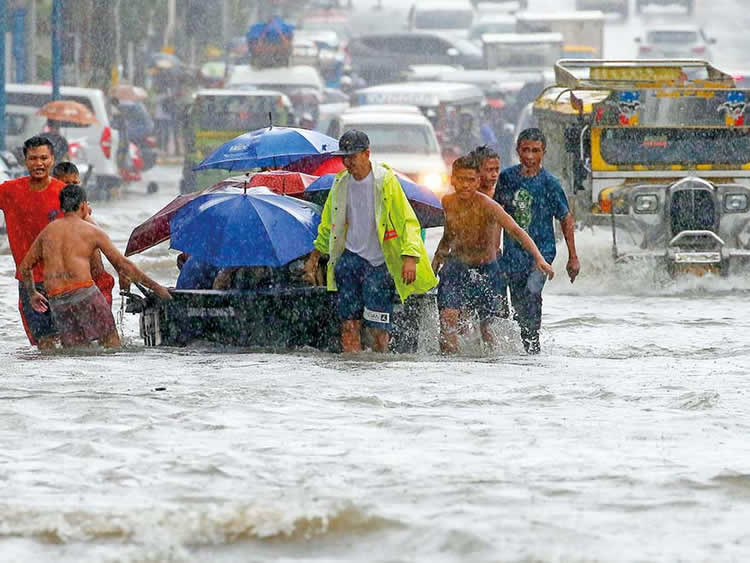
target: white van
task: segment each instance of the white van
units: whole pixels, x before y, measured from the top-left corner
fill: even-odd
[[[92,181],[98,190],[104,191],[117,187],[122,183],[116,160],[119,137],[118,131],[111,128],[107,100],[100,89],[62,86],[60,90],[61,98],[65,100],[72,100],[83,104],[93,112],[97,119],[97,123],[84,126],[69,126],[61,129],[61,134],[69,140],[81,139],[85,141],[88,160],[93,169]],[[52,99],[52,87],[45,85],[19,84],[6,84],[7,105],[12,106],[26,106],[40,108]],[[6,140],[6,144],[10,149],[23,144],[24,139],[17,139],[11,135]]]
[[[414,106],[390,106],[374,105],[352,108],[331,121],[327,131],[328,135],[338,139],[345,130],[356,129],[366,132],[370,140],[372,158],[377,161],[382,161],[432,191],[440,198],[450,190],[447,174],[447,170],[435,132],[429,120]]]
[[[472,3],[468,0],[420,0],[411,7],[408,18],[408,31],[438,31],[460,37],[466,37],[474,21],[475,13]]]

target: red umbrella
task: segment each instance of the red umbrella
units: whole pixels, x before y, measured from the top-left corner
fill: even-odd
[[[264,186],[279,194],[296,195],[301,194],[311,183],[317,179],[317,176],[296,172],[281,170],[274,170],[272,171],[261,172],[251,175],[248,183],[248,187],[253,187]]]
[[[303,158],[282,168],[285,170],[299,172],[319,176],[329,173],[336,173],[345,169],[342,160],[340,156],[331,156],[326,154],[322,154]]]
[[[226,191],[226,189],[265,186],[278,194],[301,195],[307,186],[311,184],[318,177],[296,172],[278,171],[259,172],[250,176],[238,176],[228,178],[208,188],[194,193],[178,196],[162,209],[134,229],[128,241],[125,254],[129,256],[143,251],[169,239],[171,234],[169,223],[177,210],[201,194],[220,191]]]

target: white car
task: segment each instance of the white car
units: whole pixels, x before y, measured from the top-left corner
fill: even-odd
[[[342,133],[350,129],[357,129],[366,133],[370,139],[372,160],[383,162],[434,192],[440,197],[449,191],[447,168],[441,154],[441,150],[431,123],[416,107],[388,105],[358,107],[344,113],[331,121],[327,134],[338,139]]]
[[[689,24],[679,25],[662,25],[650,27],[645,30],[642,37],[637,37],[635,40],[638,45],[638,58],[699,58],[705,60],[711,60],[711,45],[715,44],[716,40],[708,36],[700,26]]]
[[[86,147],[88,163],[93,167],[93,181],[98,190],[105,192],[120,185],[121,179],[117,163],[117,149],[119,138],[119,132],[111,127],[107,101],[102,91],[98,89],[62,86],[60,90],[62,100],[71,100],[81,103],[90,109],[97,118],[97,122],[92,125],[63,127],[60,132],[67,140],[80,139]],[[6,84],[7,105],[12,106],[25,106],[38,109],[51,100],[52,93],[50,85]],[[25,139],[13,139],[6,139],[7,146],[21,145]]]

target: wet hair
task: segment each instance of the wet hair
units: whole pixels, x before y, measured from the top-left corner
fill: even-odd
[[[529,128],[522,130],[518,137],[516,145],[516,148],[520,147],[521,141],[538,141],[542,143],[542,147],[546,149],[546,138],[543,132],[538,128]]]
[[[71,162],[66,161],[64,162],[60,162],[55,165],[52,171],[52,176],[58,179],[67,175],[74,174],[79,174],[79,170],[75,164]]]
[[[23,153],[24,157],[26,157],[28,150],[33,148],[37,148],[42,146],[46,146],[49,148],[50,154],[54,154],[54,147],[51,141],[46,137],[39,135],[30,138],[25,141],[23,145]]]
[[[474,157],[480,165],[486,160],[491,159],[500,159],[499,154],[495,150],[490,147],[486,145],[482,145],[475,148],[470,154],[470,156]]]
[[[469,169],[479,172],[479,163],[477,159],[471,154],[464,155],[458,158],[453,162],[452,167],[452,173],[454,173],[458,170]]]
[[[85,189],[81,186],[77,184],[69,184],[62,189],[59,195],[60,205],[61,208],[64,213],[77,211],[82,203],[87,201],[87,195]]]

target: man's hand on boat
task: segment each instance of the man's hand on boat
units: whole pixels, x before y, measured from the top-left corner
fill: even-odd
[[[318,285],[317,272],[321,253],[317,250],[313,250],[305,263],[303,270],[303,280],[307,283],[314,285]]]

